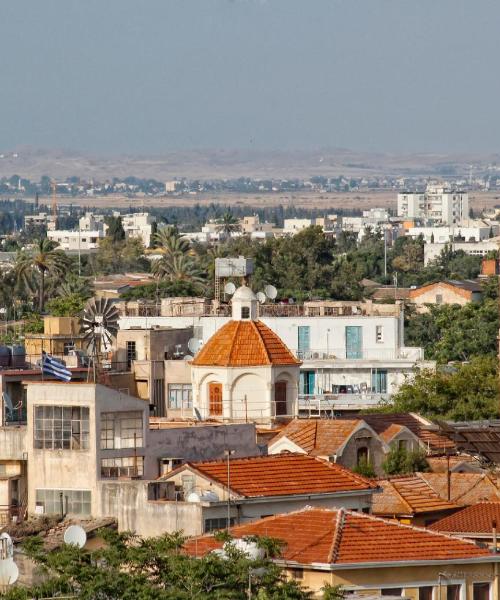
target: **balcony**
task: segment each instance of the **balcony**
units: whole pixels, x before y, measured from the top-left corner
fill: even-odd
[[[390,394],[368,392],[364,393],[350,393],[328,394],[299,394],[299,415],[311,417],[327,416],[334,417],[337,412],[349,410],[362,410],[375,407],[389,400]]]
[[[363,348],[360,353],[356,357],[356,352],[351,352],[351,356],[347,356],[347,352],[346,348],[313,349],[307,350],[294,350],[294,352],[299,359],[305,361],[379,361],[404,360],[413,362],[423,360],[424,357],[422,348],[414,347],[386,348],[382,346],[375,348]]]

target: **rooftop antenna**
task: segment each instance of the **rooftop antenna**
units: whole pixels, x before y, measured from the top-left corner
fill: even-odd
[[[52,215],[55,219],[57,216],[57,206],[56,195],[57,185],[55,180],[51,180],[52,200]]]

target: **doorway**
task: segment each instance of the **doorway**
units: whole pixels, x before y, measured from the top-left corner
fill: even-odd
[[[210,416],[222,416],[223,412],[222,401],[222,383],[209,383],[209,408]]]
[[[275,416],[283,416],[287,415],[287,385],[286,381],[277,381],[274,386],[275,406]]]

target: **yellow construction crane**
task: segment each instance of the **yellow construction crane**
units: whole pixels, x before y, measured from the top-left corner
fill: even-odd
[[[52,198],[52,214],[55,219],[57,216],[57,208],[56,195],[57,185],[55,180],[51,180]]]

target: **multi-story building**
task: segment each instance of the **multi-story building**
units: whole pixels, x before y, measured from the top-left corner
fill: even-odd
[[[408,228],[408,235],[414,238],[422,237],[425,243],[448,243],[456,241],[461,241],[464,243],[473,243],[487,240],[499,233],[500,229],[497,222],[478,221],[466,220],[459,225],[441,226],[416,226]]]
[[[122,226],[127,237],[140,239],[146,248],[150,247],[151,243],[151,239],[154,232],[154,225],[156,222],[153,216],[148,213],[130,213],[132,214],[117,215],[121,216]]]
[[[409,218],[423,219],[450,224],[458,223],[469,217],[468,193],[459,190],[433,185],[429,185],[425,192],[404,192],[398,193],[397,204],[398,217]]]
[[[47,237],[58,244],[61,249],[67,251],[82,251],[97,250],[99,247],[99,241],[105,237],[105,231],[102,229],[98,229],[94,230],[55,230],[47,232]]]
[[[399,388],[407,376],[411,376],[417,367],[432,367],[433,363],[425,362],[423,349],[418,347],[406,347],[404,343],[404,318],[402,303],[386,305],[369,302],[348,302],[320,301],[294,305],[263,304],[258,306],[258,319],[274,332],[293,354],[301,361],[298,393],[299,411],[314,414],[325,411],[357,410],[378,404],[382,399],[386,399]],[[186,310],[181,316],[127,316],[123,313],[120,319],[120,327],[126,329],[161,327],[193,327],[193,336],[201,347],[231,319],[225,310],[220,311],[227,316],[216,316],[209,311],[200,314],[197,303],[190,315]],[[187,307],[191,304],[190,299],[186,299]]]

